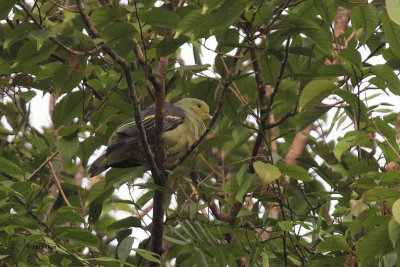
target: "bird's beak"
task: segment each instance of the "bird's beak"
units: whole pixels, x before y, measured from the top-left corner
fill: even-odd
[[[213,117],[209,114],[207,114],[207,119],[211,120],[212,118]]]

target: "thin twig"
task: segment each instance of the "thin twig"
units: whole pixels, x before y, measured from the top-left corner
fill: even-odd
[[[59,181],[55,171],[51,162],[49,160],[48,164],[50,168],[52,173],[57,186],[62,196],[62,197],[66,203],[67,205],[71,207],[71,205],[66,196]]]
[[[33,173],[29,176],[27,180],[31,180],[37,173],[55,157],[59,154],[59,151],[57,151],[55,152],[44,161]]]

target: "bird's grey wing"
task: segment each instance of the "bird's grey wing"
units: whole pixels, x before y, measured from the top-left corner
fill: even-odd
[[[107,149],[107,153],[109,153],[118,147],[132,144],[140,142],[140,138],[138,129],[134,117],[119,126],[116,131],[114,135],[115,135],[108,148]],[[185,119],[185,115],[184,110],[174,105],[169,103],[165,103],[165,109],[164,130],[169,131],[174,129],[178,126],[183,123]],[[150,144],[154,136],[155,115],[155,105],[153,104],[143,111],[141,115],[143,126]]]

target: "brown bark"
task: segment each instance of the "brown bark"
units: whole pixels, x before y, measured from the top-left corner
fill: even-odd
[[[310,125],[302,132],[297,133],[292,143],[284,160],[290,165],[294,165],[297,163],[296,158],[297,158],[301,155],[304,150],[305,146],[307,145],[308,137],[302,133],[304,133],[309,134],[313,127],[313,125]]]
[[[333,44],[335,52],[335,54],[339,54],[340,50],[344,48],[348,45],[344,39],[343,44],[340,44],[339,39],[340,36],[346,32],[347,26],[350,20],[351,10],[342,7],[338,7],[336,12],[334,29],[333,30]],[[336,59],[333,61],[326,59],[325,62],[326,65],[333,64],[337,64],[338,60]]]

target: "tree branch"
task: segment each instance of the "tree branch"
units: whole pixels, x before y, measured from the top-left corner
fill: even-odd
[[[131,100],[133,105],[135,122],[138,128],[140,138],[143,149],[150,169],[154,177],[160,177],[160,173],[152,154],[141,119],[141,111],[139,105],[138,99],[136,93],[135,87],[131,73],[131,68],[128,62],[113,50],[107,43],[103,42],[102,45],[103,50],[116,62],[122,67],[128,87]],[[79,13],[80,13],[86,28],[89,34],[93,37],[97,38],[101,38],[101,34],[97,30],[91,23],[88,15],[85,10],[82,0],[76,0],[77,5]]]

